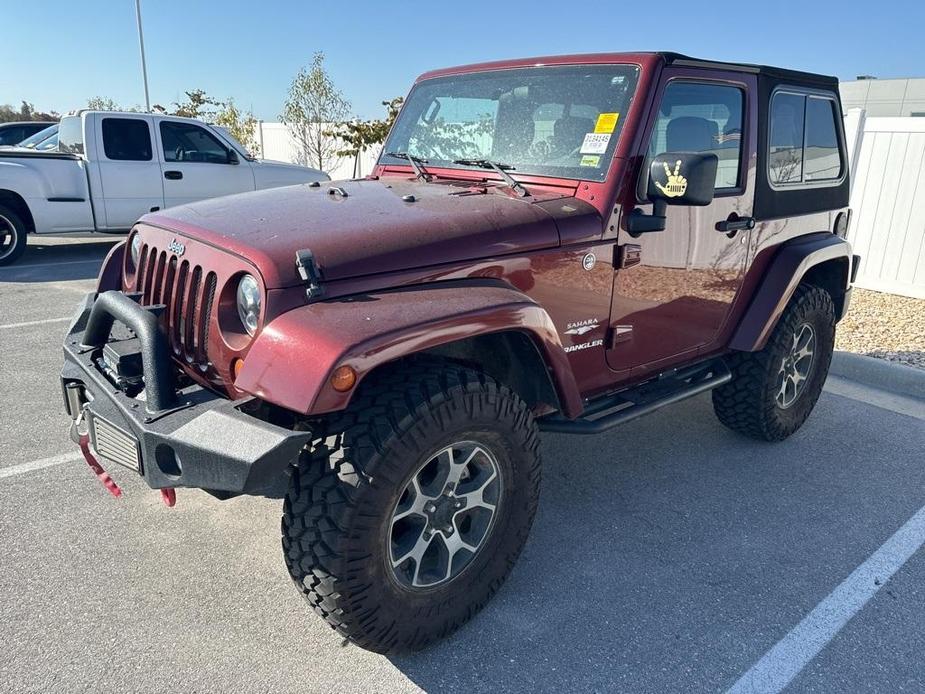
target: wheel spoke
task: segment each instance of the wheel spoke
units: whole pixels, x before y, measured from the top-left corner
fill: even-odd
[[[443,536],[443,541],[449,554],[449,563],[451,564],[457,552],[461,550],[466,550],[474,554],[478,548],[477,545],[472,545],[464,540],[458,531],[447,537]]]
[[[414,581],[417,582],[418,573],[420,568],[421,560],[433,541],[433,535],[425,540],[424,533],[423,527],[420,533],[414,544],[410,549],[400,556],[392,559],[392,567],[398,567],[410,559],[414,560],[416,564],[414,576]]]
[[[433,499],[422,492],[416,475],[409,484],[408,489],[413,495],[409,504],[403,509],[397,510],[392,519],[392,525],[399,521],[412,515],[416,515],[423,516],[426,503]]]
[[[484,499],[484,492],[492,482],[496,479],[497,473],[493,468],[491,474],[475,489],[456,495],[459,499],[464,501],[464,506],[457,514],[474,508],[481,507],[493,512],[496,508],[495,504],[489,502]]]

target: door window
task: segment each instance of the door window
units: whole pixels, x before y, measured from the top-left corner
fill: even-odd
[[[229,164],[229,151],[216,137],[203,128],[193,124],[173,121],[161,121],[160,129],[165,161],[170,162],[190,162],[224,164]]]
[[[739,184],[743,125],[743,91],[736,86],[689,82],[678,80],[669,83],[665,89],[657,118],[650,141],[648,161],[665,152],[703,152],[716,154],[719,160],[716,178],[716,190],[736,188]]]
[[[122,118],[103,118],[102,123],[102,131],[105,156],[110,160],[125,161],[150,161],[152,157],[152,147],[149,127],[146,120]]]

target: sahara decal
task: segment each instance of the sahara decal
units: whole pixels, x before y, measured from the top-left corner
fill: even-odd
[[[573,335],[583,335],[593,330],[598,328],[600,324],[598,319],[592,319],[594,318],[567,323],[564,334]]]

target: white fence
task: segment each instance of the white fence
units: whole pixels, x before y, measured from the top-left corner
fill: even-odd
[[[299,146],[297,142],[290,134],[284,123],[267,123],[259,120],[256,128],[255,137],[263,158],[272,160],[297,163],[299,159]],[[362,153],[357,164],[355,173],[355,163],[353,158],[340,158],[334,167],[328,167],[327,173],[335,180],[364,176],[370,174],[381,149],[377,147]]]
[[[866,117],[863,110],[851,109],[845,120],[851,166],[851,205],[853,215],[848,236],[856,252],[862,256],[857,283],[860,287],[925,299],[925,118],[909,117]]]

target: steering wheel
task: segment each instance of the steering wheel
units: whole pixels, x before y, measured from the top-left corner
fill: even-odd
[[[183,161],[184,159],[185,152],[181,144],[175,150],[175,161]]]

